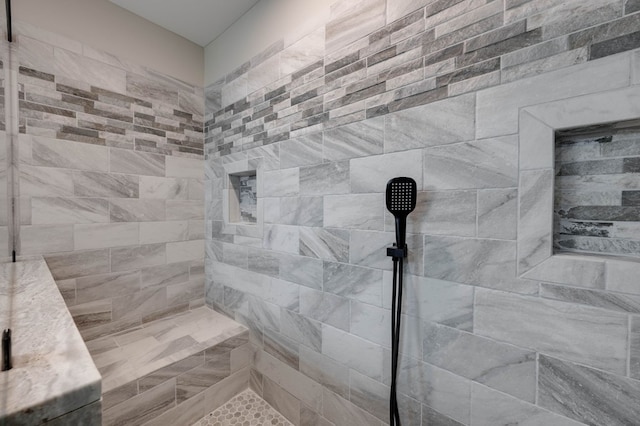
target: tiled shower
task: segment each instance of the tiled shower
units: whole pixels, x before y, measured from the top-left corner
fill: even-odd
[[[86,342],[210,307],[249,328],[242,369],[249,387],[295,425],[383,425],[389,422],[391,267],[385,250],[394,240],[394,223],[384,204],[385,183],[394,176],[411,176],[418,184],[417,209],[410,215],[398,392],[403,425],[640,425],[640,287],[634,240],[640,217],[631,198],[640,186],[634,161],[640,146],[637,131],[602,135],[602,129],[640,120],[640,2],[636,0],[337,0],[322,21],[310,27],[282,30],[285,36],[203,89],[27,24],[19,25],[11,57],[14,85],[7,86],[8,46],[4,51],[4,92],[15,90],[19,181],[19,254],[43,256]],[[558,211],[566,207],[578,216],[579,239],[562,232]],[[568,239],[593,249],[594,239],[613,250],[566,251]],[[568,141],[566,129],[581,129],[594,138]],[[615,231],[605,243],[587,232]],[[3,238],[10,236],[9,220],[0,216]],[[181,406],[176,399],[159,408],[168,412]],[[617,206],[627,215],[599,215]]]

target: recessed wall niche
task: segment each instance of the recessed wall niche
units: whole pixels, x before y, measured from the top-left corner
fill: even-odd
[[[256,170],[248,171],[238,174],[229,175],[230,185],[232,189],[229,201],[229,219],[230,223],[254,224],[257,223],[257,185]]]
[[[222,212],[224,223],[222,233],[230,234],[242,239],[245,244],[261,244],[263,236],[263,203],[262,194],[264,159],[260,158],[244,159],[223,164],[225,173],[224,177],[223,206]]]
[[[640,119],[555,131],[554,225],[553,246],[555,253],[568,252],[636,257],[640,259]]]

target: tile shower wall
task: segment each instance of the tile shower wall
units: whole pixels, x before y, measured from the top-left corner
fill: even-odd
[[[92,338],[204,304],[203,106],[203,90],[126,62],[72,40],[17,23],[17,38],[14,48],[14,63],[19,95],[20,241],[20,254],[44,256],[84,338]]]
[[[629,425],[640,419],[639,342],[640,288],[628,285],[623,292],[606,291],[603,283],[581,286],[522,279],[517,274],[519,107],[640,84],[640,41],[640,5],[637,1],[441,0],[342,0],[333,4],[328,22],[295,42],[280,41],[206,89],[205,156],[207,303],[248,325],[256,351],[250,385],[296,425],[378,425],[387,423],[390,363],[391,262],[384,249],[394,241],[393,218],[384,209],[384,188],[389,177],[412,176],[419,188],[417,209],[410,216],[399,388],[403,425]],[[262,158],[264,226],[262,237],[244,235],[223,222],[224,168]]]

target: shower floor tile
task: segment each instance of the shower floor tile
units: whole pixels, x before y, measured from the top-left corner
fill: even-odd
[[[294,425],[274,409],[270,405],[251,390],[246,390],[230,400],[225,404],[207,415],[191,426],[232,426],[236,425],[241,426],[292,426]]]

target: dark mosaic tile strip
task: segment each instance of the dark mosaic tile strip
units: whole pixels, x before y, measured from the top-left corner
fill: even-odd
[[[591,60],[600,58],[630,50],[640,47],[640,31],[638,31],[633,33],[617,37],[609,40],[594,44],[591,46],[590,57]],[[640,20],[640,16],[636,18]]]

